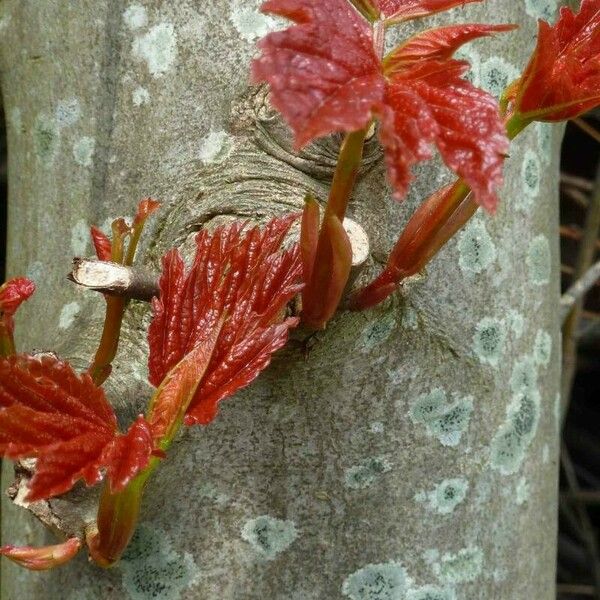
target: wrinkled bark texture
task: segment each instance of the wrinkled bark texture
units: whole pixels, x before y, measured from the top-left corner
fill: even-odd
[[[122,563],[107,572],[87,563],[85,555],[55,572],[32,574],[2,561],[3,599],[186,599],[285,600],[441,598],[519,600],[553,598],[557,491],[559,342],[557,166],[561,129],[537,125],[517,140],[508,159],[501,207],[494,218],[482,214],[442,252],[425,273],[384,306],[361,314],[342,313],[319,338],[307,360],[291,344],[253,386],[226,402],[213,425],[186,430],[147,489],[139,531]],[[92,254],[86,226],[132,212],[138,200],[149,195],[165,203],[142,248],[143,262],[157,268],[160,255],[175,243],[189,249],[195,231],[234,215],[261,220],[279,212],[300,209],[306,189],[325,199],[340,139],[327,139],[294,156],[289,133],[268,105],[265,90],[248,86],[248,69],[256,39],[280,23],[256,14],[256,0],[137,0],[3,0],[0,4],[1,84],[8,124],[10,184],[9,273],[30,275],[38,284],[38,293],[19,316],[19,342],[22,349],[53,349],[82,368],[89,360],[104,311],[101,296],[77,290],[65,279],[72,257]],[[489,1],[437,17],[426,24],[465,20],[520,23],[520,31],[476,43],[462,53],[474,63],[474,77],[493,92],[517,73],[535,42],[536,17],[554,13],[554,0]],[[377,140],[370,140],[350,214],[369,231],[373,252],[369,271],[378,269],[399,230],[419,201],[451,178],[437,162],[418,169],[418,180],[404,204],[392,203]],[[125,424],[142,410],[150,394],[145,363],[149,305],[135,302],[128,313],[122,345],[108,390]],[[26,511],[3,499],[2,541],[18,544],[44,544],[56,540]],[[52,501],[50,509],[68,520],[78,497]],[[12,465],[4,463],[3,489],[13,481]],[[397,30],[402,36],[423,21]],[[434,596],[432,585],[448,595]]]

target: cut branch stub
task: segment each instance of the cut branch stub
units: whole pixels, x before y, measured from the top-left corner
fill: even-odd
[[[75,258],[73,262],[73,271],[68,275],[68,279],[85,288],[110,295],[146,301],[159,294],[158,281],[157,276],[139,269],[123,266],[115,263],[88,259]]]

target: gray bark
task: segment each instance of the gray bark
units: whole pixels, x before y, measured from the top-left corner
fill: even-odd
[[[448,598],[471,599],[553,599],[557,494],[559,342],[557,177],[559,129],[533,127],[512,147],[500,209],[494,218],[481,214],[435,259],[428,271],[381,308],[360,314],[341,313],[320,337],[307,360],[290,344],[252,387],[225,402],[213,425],[186,430],[147,489],[139,531],[123,562],[107,572],[87,563],[84,553],[66,567],[43,574],[30,573],[2,561],[3,599],[105,599],[126,598],[272,600]],[[261,220],[279,212],[300,208],[307,189],[325,199],[340,140],[326,139],[295,157],[287,130],[269,107],[265,90],[248,87],[248,69],[255,39],[278,23],[255,15],[255,0],[144,0],[132,5],[120,0],[3,0],[0,5],[1,81],[8,123],[10,186],[9,274],[26,273],[38,282],[38,293],[19,316],[19,342],[23,349],[53,349],[82,368],[89,360],[104,308],[98,294],[79,290],[65,280],[73,256],[91,255],[86,225],[133,212],[138,199],[150,195],[165,203],[141,253],[148,269],[157,269],[160,255],[175,243],[189,250],[193,233],[205,225],[236,215]],[[408,199],[401,206],[391,202],[378,142],[371,140],[350,214],[368,230],[374,271],[418,202],[452,177],[438,163],[422,166]],[[474,43],[465,53],[474,63],[475,77],[492,90],[504,74],[515,75],[533,46],[537,13],[553,10],[553,1],[490,2],[431,20],[518,22],[522,29],[501,38]],[[148,305],[134,302],[128,314],[121,349],[108,390],[124,424],[141,411],[150,393],[145,368]],[[28,512],[3,499],[2,528],[3,543],[42,544],[56,541]],[[50,511],[77,531],[76,496],[51,502]],[[13,480],[12,466],[5,464],[3,488]],[[427,585],[446,590],[447,596],[424,593]]]

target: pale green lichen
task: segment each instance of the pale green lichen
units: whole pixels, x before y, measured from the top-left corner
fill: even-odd
[[[389,312],[369,324],[360,337],[358,341],[359,347],[363,352],[367,352],[373,349],[388,339],[393,332],[396,325],[395,313]]]
[[[547,367],[550,361],[552,353],[552,336],[546,331],[541,329],[537,332],[534,344],[534,351],[533,355],[536,363],[541,366]]]
[[[540,160],[536,152],[528,149],[525,154],[521,168],[521,177],[523,182],[521,200],[519,208],[529,211],[533,205],[535,200],[539,196],[541,180],[541,165]]]
[[[480,87],[494,96],[499,98],[503,93],[510,83],[519,77],[519,70],[513,65],[503,58],[498,56],[492,56],[481,64],[480,75]]]
[[[480,81],[481,59],[480,54],[473,48],[469,44],[460,48],[455,54],[455,58],[466,61],[472,66],[463,77],[477,87],[480,87]]]
[[[413,331],[418,329],[418,314],[416,310],[412,307],[408,306],[403,310],[402,314],[401,323],[402,327],[408,330],[413,330]]]
[[[298,535],[296,527],[293,521],[287,520],[283,520],[266,515],[263,515],[246,522],[241,531],[241,536],[253,549],[257,553],[259,557],[269,561],[274,559],[285,550],[287,550],[296,539]]]
[[[66,127],[74,125],[79,119],[81,115],[81,108],[79,100],[74,97],[60,101],[58,104],[55,113],[57,124],[61,127]]]
[[[443,588],[429,585],[415,589],[409,590],[405,600],[456,600],[456,595],[453,589]]]
[[[251,43],[264,36],[275,28],[277,21],[271,17],[259,12],[259,6],[255,1],[248,2],[248,0],[234,0],[230,14],[230,19],[232,23],[242,39]]]
[[[123,16],[124,21],[130,30],[136,30],[146,26],[148,22],[148,16],[145,7],[139,4],[132,4],[124,11]]]
[[[443,481],[432,490],[428,492],[423,492],[415,496],[416,501],[425,503],[430,510],[443,514],[449,514],[453,512],[457,506],[465,500],[469,486],[468,480],[456,478],[454,479],[448,479]]]
[[[80,305],[76,302],[72,302],[63,306],[59,318],[59,328],[64,329],[68,329],[74,322],[81,309]]]
[[[483,272],[493,264],[497,255],[495,246],[484,222],[479,220],[475,220],[470,223],[460,235],[458,242],[459,258],[459,266],[464,273],[469,273],[478,274]]]
[[[134,40],[133,47],[133,53],[137,58],[146,62],[148,70],[152,76],[157,78],[162,76],[170,70],[174,63],[178,55],[177,42],[177,37],[173,23],[165,22],[153,27],[144,35]]]
[[[536,19],[542,19],[547,21],[551,21],[555,18],[557,10],[557,0],[525,0],[525,5],[527,14]]]
[[[460,442],[463,433],[467,430],[473,408],[473,400],[471,396],[462,398],[454,395],[452,400],[448,400],[446,392],[440,388],[435,388],[430,392],[417,397],[411,404],[409,415],[413,423],[424,425],[428,434],[437,438],[444,446],[457,446]]]
[[[48,117],[47,115],[41,114],[36,118],[33,129],[34,148],[37,156],[42,162],[48,164],[53,160],[57,152],[59,141],[59,129],[55,119]]]
[[[384,457],[372,457],[365,460],[358,464],[346,469],[344,476],[345,485],[350,488],[355,489],[363,489],[371,486],[384,474],[390,471],[393,465]]]
[[[537,134],[539,151],[539,155],[541,159],[545,164],[549,164],[553,156],[552,150],[553,134],[554,128],[553,124],[540,122],[535,124]]]
[[[507,334],[505,323],[498,319],[487,317],[479,322],[476,326],[473,338],[473,352],[482,363],[486,363],[493,366],[497,366],[504,353],[506,344]]]
[[[132,93],[132,100],[133,104],[137,107],[150,103],[150,95],[149,91],[145,88],[139,85]]]
[[[515,394],[522,392],[531,392],[537,390],[538,377],[537,366],[536,362],[533,357],[526,355],[517,359],[514,364],[509,382],[511,390]]]
[[[212,131],[201,141],[198,153],[199,159],[206,164],[223,162],[231,154],[233,147],[233,142],[231,137],[224,131]]]
[[[526,261],[528,268],[530,279],[533,284],[537,286],[545,285],[549,283],[551,275],[551,254],[549,242],[547,237],[543,235],[539,235],[531,241],[529,246]]]
[[[385,427],[383,423],[379,421],[376,421],[371,423],[370,427],[370,431],[375,434],[379,434],[384,432],[385,431]]]
[[[525,477],[521,477],[517,483],[515,490],[515,500],[516,504],[520,506],[526,503],[529,498],[530,494],[530,486]]]
[[[515,395],[508,408],[506,420],[493,438],[490,450],[490,463],[493,469],[497,470],[504,475],[514,474],[518,471],[537,430],[540,414],[540,393],[536,390],[529,390]]]
[[[73,146],[73,156],[76,163],[83,167],[90,167],[93,162],[93,158],[95,150],[95,139],[86,136],[79,139]]]
[[[524,332],[525,326],[525,321],[524,317],[521,313],[514,309],[510,309],[508,312],[508,323],[514,335],[517,339],[521,338]]]
[[[407,573],[400,563],[394,562],[388,563],[370,564],[356,571],[346,578],[342,586],[342,594],[353,600],[404,600],[407,588]]]
[[[434,567],[437,576],[443,581],[449,584],[453,584],[469,582],[474,582],[480,575],[483,569],[484,557],[482,550],[476,547],[468,547],[460,550],[455,554],[446,554],[442,556],[440,561]]]
[[[198,573],[198,569],[189,553],[182,555],[174,551],[165,533],[154,526],[149,526],[142,524],[136,530],[130,544],[116,568],[121,571],[124,588],[128,593],[131,600],[177,600],[183,590],[193,583]]]

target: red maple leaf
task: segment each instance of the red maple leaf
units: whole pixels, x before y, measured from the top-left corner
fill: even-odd
[[[219,334],[209,345],[213,346],[208,363],[198,376],[201,380],[185,417],[186,424],[209,423],[216,416],[218,402],[251,382],[269,364],[271,355],[286,343],[289,329],[297,324],[298,318],[285,318],[285,306],[303,288],[300,282],[302,269],[298,243],[287,250],[281,250],[282,242],[299,215],[290,215],[272,220],[263,228],[246,228],[243,222],[221,227],[212,232],[203,229],[196,238],[197,250],[192,266],[187,272],[177,249],[169,252],[163,260],[163,271],[160,281],[160,297],[153,301],[154,317],[149,330],[150,357],[149,362],[150,381],[158,387],[174,366],[199,345],[206,344],[213,331]]]
[[[260,42],[261,56],[253,62],[254,82],[266,82],[270,85],[272,102],[294,130],[297,148],[332,132],[350,132],[363,128],[375,117],[381,120],[380,138],[386,149],[388,170],[398,198],[402,198],[412,177],[410,168],[417,162],[430,158],[432,145],[436,145],[449,167],[461,175],[473,190],[477,202],[493,211],[497,203],[496,192],[502,181],[502,166],[508,143],[496,100],[462,78],[467,69],[467,63],[451,60],[450,55],[461,45],[475,38],[506,30],[511,26],[467,25],[428,31],[411,39],[383,60],[378,58],[379,44],[368,21],[345,0],[269,0],[263,6],[264,11],[289,18],[297,24],[286,30],[270,34]],[[465,4],[456,0],[437,0],[381,1],[378,8],[393,19],[415,17]]]
[[[16,312],[22,303],[29,299],[35,291],[35,284],[30,280],[26,278],[15,278],[0,286],[0,315],[7,317],[12,317]]]
[[[600,0],[582,0],[580,12],[576,14],[568,7],[561,8],[560,17],[553,26],[540,19],[537,46],[528,65],[519,81],[514,84],[508,97],[513,103],[513,110],[525,121],[537,120],[554,122],[570,119],[597,106],[600,102]]]
[[[148,423],[140,416],[126,434],[119,434],[114,411],[106,399],[103,390],[95,385],[87,374],[77,375],[69,364],[49,354],[35,356],[19,355],[0,360],[0,454],[12,459],[25,458],[37,458],[35,473],[29,485],[28,501],[34,501],[65,493],[81,478],[90,486],[102,479],[101,469],[106,469],[111,488],[115,492],[120,490],[146,465],[153,450],[153,441]]]

